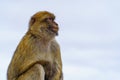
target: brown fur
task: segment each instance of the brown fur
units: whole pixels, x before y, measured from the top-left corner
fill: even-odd
[[[27,32],[24,37],[23,37],[16,50],[14,54],[10,64],[8,68],[7,77],[8,80],[63,80],[62,73],[62,64],[60,51],[59,44],[56,42],[55,37],[57,34],[58,29],[58,25],[53,21],[46,21],[47,18],[51,18],[54,19],[55,17],[53,14],[46,11],[42,11],[44,12],[39,12],[32,16],[32,17],[29,24],[29,28]],[[51,27],[51,31],[49,28],[47,27]],[[57,27],[55,30],[54,27]]]

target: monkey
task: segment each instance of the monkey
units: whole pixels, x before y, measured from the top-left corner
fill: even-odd
[[[28,30],[23,37],[17,47],[12,58],[10,63],[8,67],[7,74],[7,80],[63,80],[62,63],[60,48],[59,44],[58,43],[55,38],[58,34],[59,29],[58,25],[55,21],[55,16],[53,13],[46,11],[40,11],[36,13],[30,18]]]

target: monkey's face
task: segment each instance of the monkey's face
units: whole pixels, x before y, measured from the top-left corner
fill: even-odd
[[[59,28],[57,23],[55,22],[54,17],[50,16],[46,17],[45,17],[41,23],[40,28],[42,32],[50,35],[50,34],[54,35],[52,34],[58,35],[58,32]]]
[[[49,36],[53,36],[58,35],[58,31],[59,29],[58,25],[55,21],[55,16],[51,13],[45,11],[43,12],[39,12],[32,16],[34,17],[31,18],[30,25],[30,29],[34,31],[31,31],[35,33],[38,35]]]

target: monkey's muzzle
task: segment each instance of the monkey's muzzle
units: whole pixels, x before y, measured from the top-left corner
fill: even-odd
[[[58,35],[58,33],[59,27],[56,25],[51,25],[53,26],[49,26],[49,30],[50,30]]]

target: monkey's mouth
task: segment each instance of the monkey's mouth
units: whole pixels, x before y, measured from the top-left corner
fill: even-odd
[[[49,26],[49,30],[56,34],[57,36],[58,34],[58,30],[60,29],[56,26]]]

